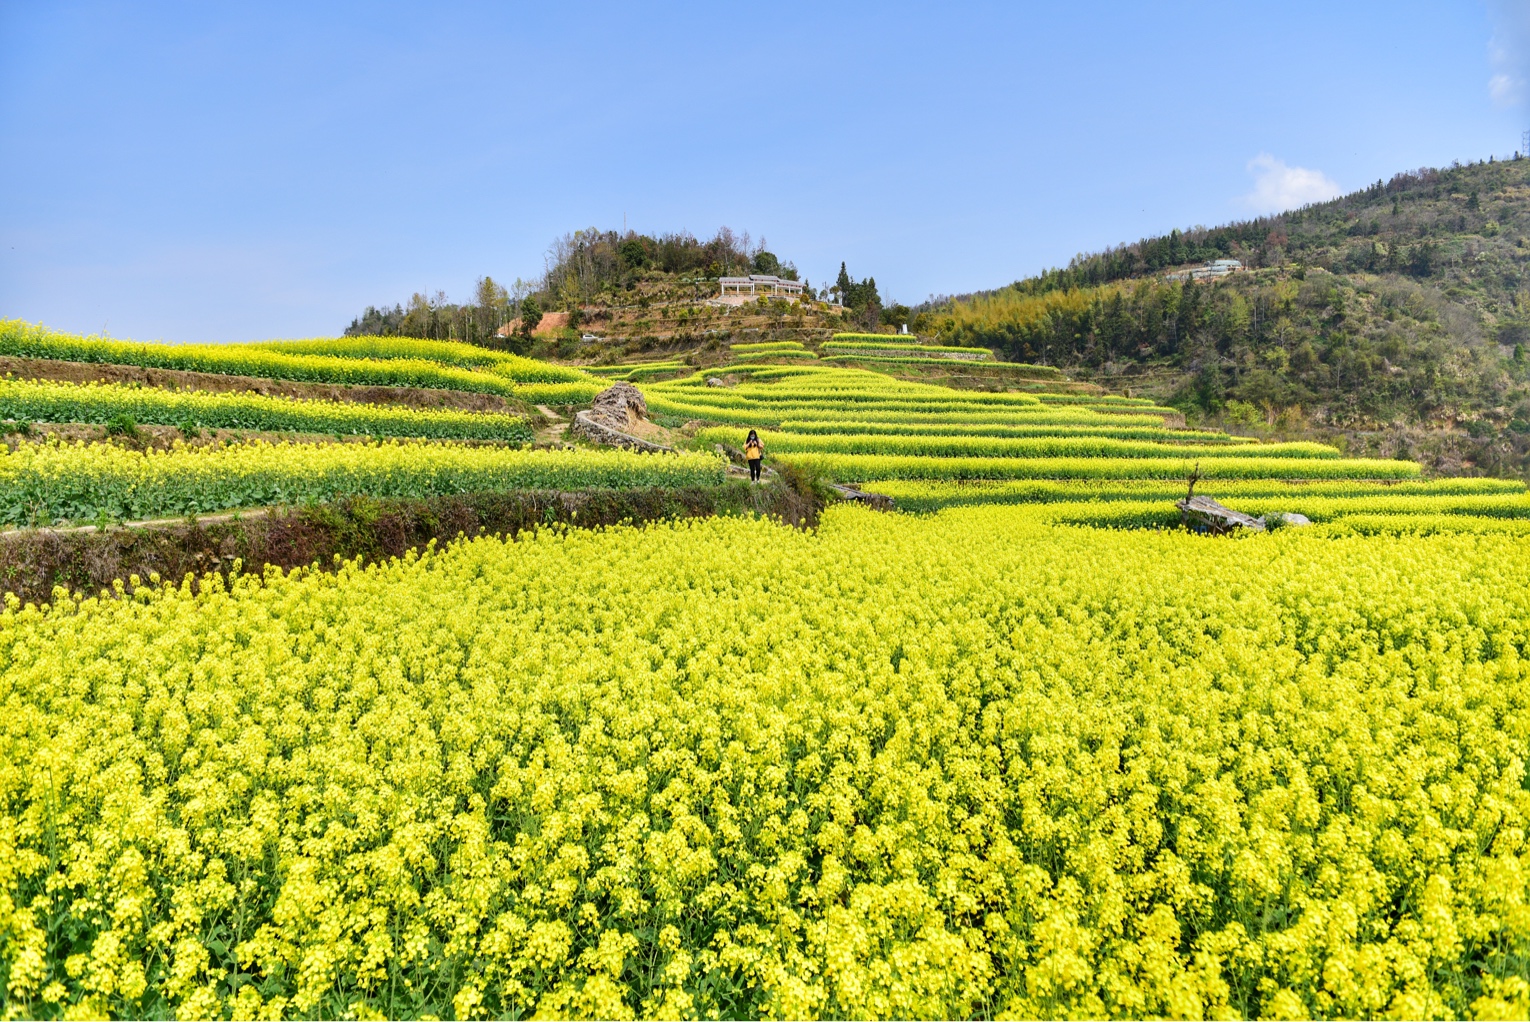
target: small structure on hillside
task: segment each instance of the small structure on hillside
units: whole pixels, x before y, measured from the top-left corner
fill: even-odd
[[[1220,278],[1246,269],[1243,263],[1236,259],[1217,259],[1208,261],[1204,266],[1171,272],[1165,275],[1165,280],[1174,281],[1199,280]]]
[[[783,299],[794,302],[800,300],[804,287],[802,282],[771,275],[754,274],[744,277],[719,277],[720,293],[716,301],[728,304],[739,304],[762,296]]]

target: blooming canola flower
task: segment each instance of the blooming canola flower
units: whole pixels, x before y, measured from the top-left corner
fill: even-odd
[[[815,533],[743,518],[476,539],[379,565],[179,583],[132,579],[109,599],[59,594],[48,608],[8,604],[0,637],[0,955],[12,1015],[444,1016],[1013,1017],[1521,1015],[1530,1009],[1526,754],[1530,736],[1530,563],[1521,537],[1477,533],[1355,536],[1284,530],[1243,541],[1054,525],[1042,507],[985,505],[913,517],[834,507]]]

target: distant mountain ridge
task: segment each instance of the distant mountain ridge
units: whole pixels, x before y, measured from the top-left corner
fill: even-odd
[[[1218,227],[1178,231],[1076,258],[1066,267],[921,309],[915,327],[950,342],[994,347],[1015,361],[1044,362],[1108,385],[1151,394],[1184,409],[1189,419],[1285,435],[1321,435],[1372,453],[1414,455],[1442,470],[1523,476],[1530,467],[1530,404],[1525,349],[1530,340],[1530,158],[1411,171],[1325,203]],[[1250,271],[1199,284],[1165,279],[1169,272],[1219,257],[1240,259]]]
[[[1461,252],[1442,242],[1474,235],[1484,240],[1502,236],[1502,247],[1523,249],[1524,239],[1508,233],[1512,228],[1530,231],[1522,216],[1530,210],[1530,192],[1517,193],[1530,182],[1530,160],[1516,159],[1409,171],[1327,202],[1211,228],[1193,227],[1074,257],[1067,266],[1017,281],[1007,287],[1029,293],[1100,285],[1221,258],[1237,258],[1256,268],[1300,262],[1338,272],[1357,270],[1403,272],[1422,279],[1447,274],[1451,266],[1459,266]],[[954,297],[959,300],[995,293],[996,289]],[[1521,279],[1517,273],[1512,291],[1518,289]]]

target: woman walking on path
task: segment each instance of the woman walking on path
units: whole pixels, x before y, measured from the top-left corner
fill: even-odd
[[[750,471],[751,482],[758,482],[761,477],[761,471],[764,449],[756,430],[751,429],[748,434],[745,445],[744,452]]]

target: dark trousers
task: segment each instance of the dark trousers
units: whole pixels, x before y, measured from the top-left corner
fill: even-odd
[[[748,462],[752,481],[758,481],[761,477],[761,473],[762,459],[750,459]]]

